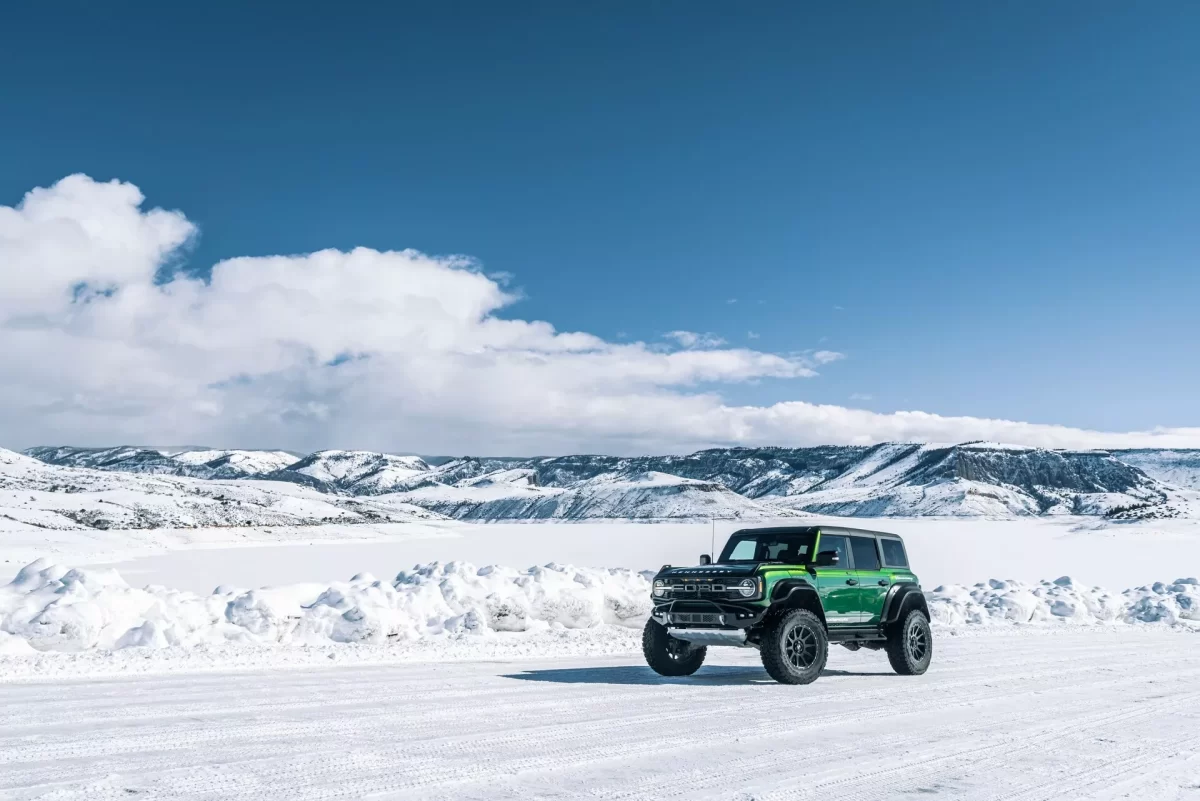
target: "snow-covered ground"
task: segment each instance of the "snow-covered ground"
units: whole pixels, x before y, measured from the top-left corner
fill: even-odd
[[[988,521],[927,519],[835,521],[902,533],[928,594],[935,625],[935,665],[923,678],[892,675],[882,654],[833,648],[827,674],[808,688],[771,683],[753,651],[712,649],[708,665],[690,679],[666,680],[645,669],[638,650],[649,590],[641,569],[692,563],[712,546],[710,524],[559,523],[476,524],[442,520],[381,524],[110,530],[0,526],[0,574],[12,575],[35,556],[49,557],[0,592],[0,799],[470,798],[803,798],[807,797],[1000,799],[1117,798],[1189,799],[1200,795],[1200,630],[1200,528],[1200,520],[1117,522],[1087,517]],[[717,523],[716,547],[745,522]]]
[[[1200,663],[1196,636],[1162,628],[1127,628],[938,638],[932,670],[917,679],[895,676],[880,653],[833,650],[826,675],[806,688],[770,682],[753,652],[712,649],[710,663],[689,679],[662,679],[633,656],[551,660],[523,659],[419,665],[304,667],[287,670],[135,675],[87,680],[45,679],[0,685],[0,798],[17,800],[172,799],[530,799],[893,799],[926,798],[1023,801],[1038,799],[1195,799],[1200,791]]]

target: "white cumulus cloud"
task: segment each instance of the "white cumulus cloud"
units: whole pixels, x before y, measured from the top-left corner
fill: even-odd
[[[416,251],[330,250],[301,255],[228,259],[215,265],[207,282],[180,273],[157,282],[197,231],[181,212],[142,209],[143,194],[131,184],[74,176],[30,193],[15,206],[0,209],[0,444],[21,447],[34,444],[191,443],[308,449],[333,446],[433,452],[547,453],[586,450],[619,453],[682,450],[716,444],[803,444],[900,440],[989,440],[1068,447],[1200,445],[1200,428],[1122,434],[916,412],[885,414],[799,402],[730,407],[712,388],[750,380],[806,378],[842,355],[833,351],[784,355],[728,346],[715,335],[675,330],[666,336],[676,345],[612,342],[585,332],[559,332],[546,322],[502,318],[497,314],[517,301],[504,276],[487,276],[468,258],[430,256]]]

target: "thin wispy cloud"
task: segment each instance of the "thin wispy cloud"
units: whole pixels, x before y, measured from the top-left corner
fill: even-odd
[[[677,330],[665,333],[663,338],[674,340],[679,346],[690,349],[695,348],[709,349],[721,347],[726,344],[726,340],[712,333],[700,333],[682,330]]]
[[[849,397],[850,400],[855,401],[869,401],[873,399],[873,395],[865,393],[857,393],[852,393]]]
[[[814,360],[819,364],[827,364],[836,361],[841,360],[845,358],[845,354],[839,352],[826,350],[818,350],[813,355]]]

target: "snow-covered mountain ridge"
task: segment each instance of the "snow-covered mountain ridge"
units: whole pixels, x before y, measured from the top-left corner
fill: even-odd
[[[298,484],[324,495],[410,505],[463,520],[765,518],[801,515],[908,516],[937,515],[1002,517],[1073,514],[1145,517],[1200,515],[1200,451],[1061,451],[979,443],[944,445],[887,443],[873,446],[824,446],[801,448],[721,448],[680,456],[618,457],[588,454],[524,459],[463,457],[432,466],[420,457],[328,449],[298,459],[285,452],[241,451],[186,451],[169,455],[148,449],[31,448],[26,454],[48,464],[121,472],[163,474],[217,480],[253,478],[260,487],[269,481]]]
[[[50,447],[32,447],[23,453],[48,464],[125,472],[216,479],[232,479],[267,474],[295,464],[301,457],[284,451],[230,450],[190,450],[168,454],[162,451],[134,446],[106,448]]]
[[[152,472],[144,474],[48,464],[26,455],[0,449],[0,529],[135,529],[256,526],[304,526],[331,523],[349,524],[444,519],[441,515],[411,505],[394,496],[373,498],[340,495],[280,482],[256,480],[217,480]],[[139,456],[137,464],[146,464]]]

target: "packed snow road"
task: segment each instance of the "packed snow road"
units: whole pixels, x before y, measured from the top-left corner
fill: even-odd
[[[769,680],[751,651],[710,649],[710,664],[690,679],[663,679],[633,657],[163,674],[121,678],[29,681],[0,684],[0,798],[13,799],[510,799],[547,798],[639,799],[935,798],[985,800],[1154,798],[1158,801],[1200,798],[1200,635],[1187,632],[1125,628],[941,636],[930,673],[913,679],[892,675],[882,654],[834,649],[826,675],[809,687],[780,686]]]

